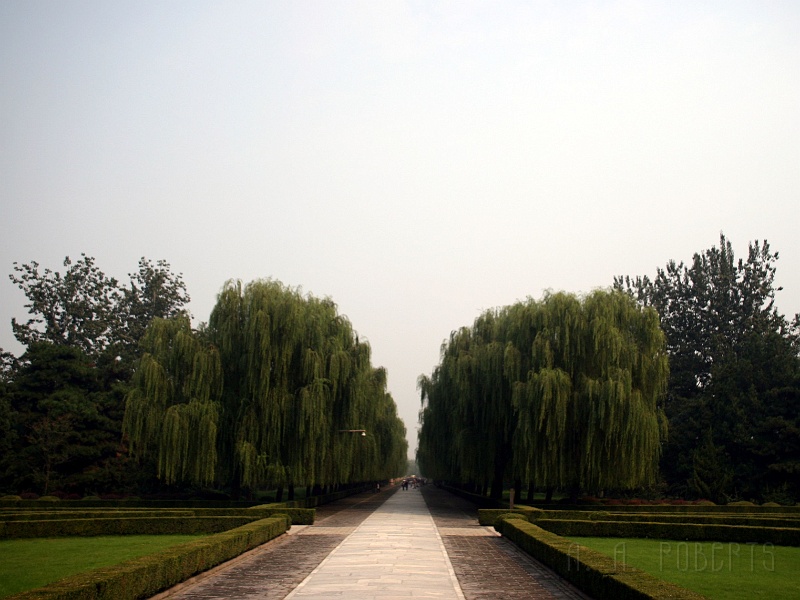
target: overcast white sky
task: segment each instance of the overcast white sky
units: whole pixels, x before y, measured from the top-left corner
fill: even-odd
[[[9,319],[26,317],[24,295],[6,278],[16,260],[62,270],[63,257],[88,253],[106,273],[126,280],[141,256],[166,260],[186,278],[196,322],[207,320],[219,289],[227,279],[273,278],[334,301],[373,348],[373,364],[387,367],[390,387],[415,449],[419,402],[415,379],[438,364],[440,345],[453,329],[471,324],[481,311],[554,290],[584,292],[611,285],[614,274],[653,274],[670,259],[683,260],[718,243],[721,230],[744,257],[750,240],[767,239],[778,252],[778,308],[787,316],[800,310],[800,2],[790,1],[594,2],[207,1],[3,0],[0,14],[0,347],[19,353]]]

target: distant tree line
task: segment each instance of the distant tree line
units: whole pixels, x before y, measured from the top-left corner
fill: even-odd
[[[5,493],[134,494],[214,490],[236,495],[269,486],[292,489],[295,483],[320,487],[384,479],[404,472],[407,450],[404,428],[386,386],[386,371],[371,367],[369,349],[330,300],[314,299],[272,281],[225,285],[208,324],[193,330],[186,307],[190,299],[181,275],[172,272],[169,263],[142,258],[127,285],[107,276],[84,254],[78,262],[65,258],[63,273],[42,268],[35,262],[15,266],[10,278],[25,294],[30,317],[24,324],[12,319],[12,330],[26,351],[19,357],[0,350],[0,491]],[[366,429],[364,438],[338,430]]]
[[[800,316],[788,321],[774,306],[777,252],[772,253],[767,242],[750,244],[747,258],[736,261],[730,242],[721,234],[720,245],[695,255],[690,266],[672,261],[654,277],[616,277],[612,290],[595,292],[582,298],[566,294],[549,294],[539,302],[531,300],[482,314],[473,325],[454,332],[442,347],[441,362],[430,376],[420,377],[421,404],[418,461],[424,475],[457,483],[497,497],[504,486],[526,491],[562,489],[575,499],[579,493],[640,493],[725,502],[738,499],[795,503],[800,497]]]

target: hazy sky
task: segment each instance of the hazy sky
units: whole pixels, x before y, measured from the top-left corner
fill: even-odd
[[[16,260],[62,270],[64,256],[94,255],[101,270],[125,281],[140,257],[167,260],[186,280],[195,322],[207,320],[219,289],[227,279],[274,278],[320,297],[329,295],[373,348],[373,364],[384,366],[414,451],[419,403],[415,380],[438,364],[440,346],[454,328],[471,324],[482,310],[541,295],[545,289],[585,292],[610,285],[616,274],[653,274],[670,259],[685,260],[715,244],[723,231],[743,257],[749,241],[766,238],[780,254],[778,308],[787,316],[800,311],[800,4],[796,0],[739,2],[501,2],[297,1],[275,2],[2,0],[0,15],[0,347],[19,353],[9,319],[26,317],[24,295],[6,278]]]

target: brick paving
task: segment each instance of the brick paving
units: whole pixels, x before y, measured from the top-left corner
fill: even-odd
[[[453,495],[431,486],[423,486],[422,492],[432,516],[437,526],[466,600],[493,600],[499,597],[509,600],[528,600],[532,598],[546,600],[589,600],[587,596],[543,565],[520,550],[512,543],[496,534],[492,528],[483,527],[478,524],[473,505]]]
[[[224,564],[157,595],[151,600],[282,600],[293,590],[351,533],[379,506],[385,502],[395,490],[388,490],[379,494],[368,493],[355,495],[318,508],[314,526],[292,526],[291,535],[284,535]]]
[[[539,598],[547,600],[584,600],[588,598],[489,528],[478,525],[474,506],[431,485],[418,490],[387,489],[379,494],[360,494],[318,508],[315,525],[306,527],[293,527],[290,533],[159,595],[153,599],[188,600],[257,599],[278,600],[286,598],[401,598],[417,597],[486,600],[502,597],[512,600]]]

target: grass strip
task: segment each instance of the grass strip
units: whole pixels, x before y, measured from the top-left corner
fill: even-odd
[[[751,600],[761,598],[800,598],[800,548],[762,544],[695,542],[625,538],[585,537],[569,536],[570,541],[603,553],[617,561],[623,562],[664,580],[694,591],[710,599],[731,600]]]
[[[9,540],[0,540],[0,598],[46,585],[72,575],[100,567],[110,566],[180,544],[199,539],[203,535],[132,535],[128,536],[111,536],[67,538],[44,538]]]

